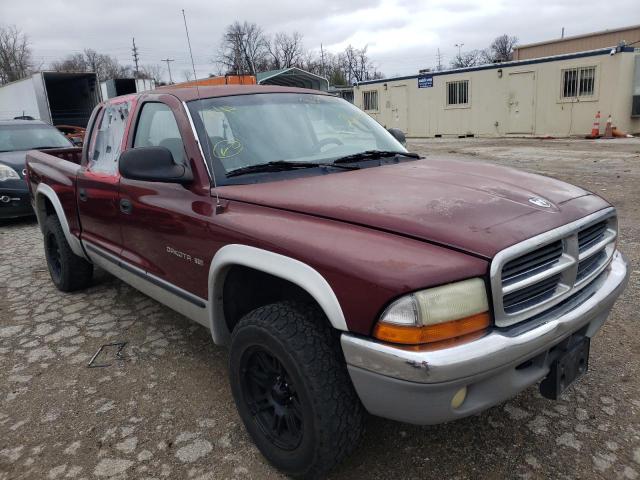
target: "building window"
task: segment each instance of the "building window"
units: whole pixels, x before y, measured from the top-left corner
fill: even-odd
[[[378,91],[364,91],[363,94],[363,107],[365,111],[372,110],[378,110]]]
[[[593,96],[595,92],[595,84],[596,66],[585,67],[562,70],[562,97],[567,98],[584,97]]]
[[[469,102],[469,80],[463,80],[459,81],[447,82],[447,105],[467,105]]]

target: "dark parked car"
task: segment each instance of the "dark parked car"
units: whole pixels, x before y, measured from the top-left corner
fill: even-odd
[[[10,218],[33,215],[33,210],[30,203],[27,185],[23,178],[26,173],[26,152],[33,149],[68,148],[73,145],[56,128],[41,121],[29,120],[10,120],[8,121],[0,121],[0,219]]]

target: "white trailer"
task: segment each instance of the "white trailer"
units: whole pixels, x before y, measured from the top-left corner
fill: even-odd
[[[93,108],[100,102],[100,95],[96,73],[41,72],[37,72],[26,78],[0,87],[0,119],[12,119],[18,117],[31,117],[55,125],[65,124],[86,127]]]
[[[150,79],[120,78],[118,79],[112,79],[104,81],[100,83],[100,88],[102,99],[106,100],[117,96],[141,92],[154,89],[155,87],[155,82]]]

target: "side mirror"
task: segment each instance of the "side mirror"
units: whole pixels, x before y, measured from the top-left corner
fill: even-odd
[[[151,147],[138,147],[127,150],[120,155],[119,162],[119,170],[121,175],[125,178],[129,179],[156,182],[176,183],[185,184],[190,183],[193,179],[192,172],[184,165],[175,164],[171,151],[165,147],[153,146]]]
[[[404,133],[400,129],[394,128],[389,128],[388,131],[396,140],[404,146],[406,146],[406,137]]]

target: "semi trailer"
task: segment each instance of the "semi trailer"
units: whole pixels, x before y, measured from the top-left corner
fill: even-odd
[[[40,120],[53,125],[63,124],[82,127],[86,127],[92,111],[101,102],[98,80],[95,73],[46,72],[35,73],[26,78],[0,87],[0,119],[29,118]]]

